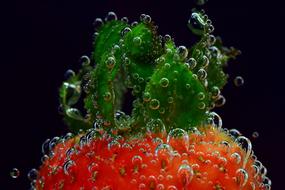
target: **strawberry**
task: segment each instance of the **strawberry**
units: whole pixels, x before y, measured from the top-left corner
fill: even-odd
[[[66,123],[78,135],[72,136],[70,132],[63,138],[56,137],[43,145],[44,156],[42,165],[38,170],[32,170],[32,185],[34,189],[43,190],[59,189],[104,190],[120,190],[124,189],[135,190],[191,190],[265,190],[271,188],[271,181],[266,176],[267,170],[256,157],[253,153],[251,142],[236,130],[227,130],[222,128],[222,119],[211,109],[222,106],[225,102],[225,98],[221,95],[221,91],[227,81],[228,76],[223,69],[239,52],[233,48],[227,48],[222,45],[222,41],[211,34],[214,29],[207,15],[203,12],[195,11],[188,22],[189,27],[193,33],[198,35],[202,38],[189,49],[184,46],[176,46],[174,40],[167,34],[164,38],[159,36],[155,26],[149,15],[141,14],[141,22],[129,25],[125,18],[118,21],[116,13],[110,12],[103,23],[102,19],[95,19],[96,30],[93,52],[90,59],[83,55],[83,64],[78,73],[70,72],[67,79],[60,88],[60,109]],[[134,97],[132,113],[128,115],[122,112],[124,95],[128,89]],[[82,99],[85,109],[82,113],[78,107]],[[45,151],[48,144],[49,152]]]
[[[201,127],[196,132],[188,133],[182,129],[174,129],[168,133],[153,133],[149,132],[142,136],[132,137],[123,137],[119,136],[113,137],[105,133],[101,134],[94,129],[83,135],[78,135],[68,140],[61,140],[51,151],[51,157],[45,160],[39,170],[35,188],[44,190],[53,189],[88,189],[93,190],[102,189],[107,190],[128,189],[133,190],[137,189],[160,190],[192,189],[207,190],[233,190],[237,189],[256,190],[266,189],[270,186],[261,182],[268,180],[264,173],[265,169],[256,158],[251,151],[251,145],[247,138],[242,136],[235,137],[231,135],[233,131],[227,131],[211,126]],[[245,150],[241,145],[248,142]]]

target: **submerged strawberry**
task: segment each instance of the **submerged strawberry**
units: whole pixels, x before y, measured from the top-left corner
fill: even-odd
[[[236,190],[241,189],[252,190],[267,189],[269,184],[261,183],[267,179],[265,169],[255,157],[251,151],[251,145],[249,140],[243,136],[233,137],[233,131],[226,131],[213,127],[208,126],[199,129],[199,131],[190,134],[181,129],[173,129],[168,135],[149,133],[144,136],[128,138],[119,137],[113,138],[105,134],[101,135],[96,130],[90,130],[86,135],[80,135],[68,140],[63,140],[52,149],[51,157],[45,160],[39,171],[39,175],[36,184],[36,189],[69,189],[116,190],[125,189],[134,190],[138,189],[155,190],[197,189],[202,190]],[[243,143],[244,148],[240,147]]]
[[[200,40],[189,49],[184,46],[176,46],[174,41],[168,34],[163,38],[157,34],[157,28],[151,20],[149,15],[142,14],[140,23],[128,24],[127,19],[117,20],[115,13],[109,12],[104,24],[101,18],[95,20],[96,31],[95,35],[94,48],[91,59],[86,56],[82,57],[83,64],[81,70],[77,73],[69,70],[67,79],[60,89],[61,113],[72,131],[78,134],[74,136],[69,134],[63,138],[55,138],[42,146],[44,151],[48,145],[49,151],[43,158],[43,163],[39,171],[33,170],[32,185],[35,189],[51,190],[55,189],[78,190],[137,190],[242,190],[261,190],[270,189],[271,181],[266,177],[267,169],[255,158],[250,141],[236,130],[227,130],[222,128],[221,119],[212,109],[223,105],[225,100],[220,91],[226,83],[227,77],[223,70],[230,59],[235,57],[239,52],[233,48],[227,48],[223,46],[221,40],[212,36],[213,28],[212,23],[204,12],[194,11],[191,16],[188,25],[192,32],[200,36]],[[132,115],[127,115],[120,111],[123,106],[123,97],[127,90],[131,91],[134,97]],[[84,102],[85,116],[78,109],[80,102]]]

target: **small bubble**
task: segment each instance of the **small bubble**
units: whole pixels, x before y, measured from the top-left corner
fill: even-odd
[[[212,46],[209,48],[210,52],[212,58],[218,58],[220,54],[220,53],[219,49],[215,46]]]
[[[68,108],[66,111],[67,116],[69,116],[71,118],[78,120],[83,120],[83,118],[79,110],[75,108]]]
[[[259,137],[259,133],[256,131],[252,133],[252,137],[255,139]]]
[[[160,83],[161,87],[167,88],[166,87],[168,86],[169,82],[170,81],[166,78],[161,78]]]
[[[116,62],[115,58],[113,57],[108,57],[107,61],[106,59],[106,64],[109,69],[112,69],[114,66]]]
[[[192,70],[196,67],[197,63],[195,59],[194,58],[190,58],[188,61],[191,71]]]
[[[221,128],[223,124],[222,123],[222,118],[215,112],[211,112],[209,113],[209,117],[211,121],[211,122],[210,124],[218,128],[218,129],[222,129]]]
[[[211,46],[215,44],[216,40],[216,39],[214,35],[209,35],[208,38],[208,42],[209,46]]]
[[[203,69],[199,69],[197,73],[197,75],[200,81],[201,80],[205,80],[207,77],[207,72]]]
[[[138,155],[135,155],[132,159],[132,163],[135,165],[141,165],[142,163],[142,157]]]
[[[121,32],[121,36],[123,37],[128,33],[132,31],[129,27],[124,28]]]
[[[98,31],[103,24],[103,20],[100,18],[96,18],[93,23],[93,26],[96,31]]]
[[[117,15],[113,12],[108,12],[107,17],[106,15],[105,21],[117,20]]]
[[[247,182],[249,177],[247,171],[243,169],[241,169],[241,168],[237,170],[236,173],[237,181],[240,186],[240,187],[244,187],[245,186]]]
[[[198,99],[200,100],[204,100],[205,98],[205,94],[203,92],[199,92],[198,95]]]
[[[130,22],[128,21],[130,20],[126,17],[122,17],[121,20],[122,21],[126,23]]]
[[[198,108],[202,110],[206,108],[206,106],[204,102],[199,102],[198,107]]]
[[[30,181],[36,180],[38,176],[38,171],[35,169],[31,169],[28,174],[27,176]]]
[[[13,168],[10,172],[10,176],[15,179],[19,177],[20,176],[20,172],[17,168]]]
[[[151,19],[150,15],[145,15],[142,20],[142,21],[146,23],[150,23],[152,19]]]
[[[202,60],[202,64],[201,67],[204,68],[208,67],[209,63],[209,61],[208,57],[204,55],[204,57],[203,55],[201,62]]]
[[[131,23],[131,26],[134,27],[139,24],[137,23],[139,22],[135,21]]]
[[[75,72],[73,70],[69,69],[65,72],[64,77],[66,80],[67,80],[75,76]]]
[[[213,100],[214,99],[215,99],[219,97],[220,95],[220,90],[217,86],[213,86],[211,90]]]
[[[63,166],[64,173],[65,175],[69,175],[70,171],[69,171],[71,166],[76,164],[73,162],[75,161],[69,160],[65,162]]]
[[[151,96],[149,92],[145,92],[143,95],[143,99],[145,102],[149,102],[151,100]]]
[[[81,56],[79,61],[83,66],[88,65],[89,65],[91,61],[90,62],[90,58],[86,55],[82,55],[84,56]]]
[[[188,83],[185,85],[186,89],[190,89],[191,87],[192,86]]]
[[[174,101],[173,97],[168,97],[168,103],[170,103],[170,104],[174,102]]]
[[[160,144],[156,147],[155,152],[155,156],[161,158],[169,158],[171,160],[173,156],[173,151],[172,147],[168,144],[163,143],[161,144]]]
[[[141,14],[140,17],[140,21],[142,21],[143,23],[145,16],[146,18],[146,14]]]
[[[159,108],[160,104],[159,100],[155,99],[152,99],[150,102],[150,108],[154,110],[160,109]]]
[[[164,37],[164,41],[167,42],[171,41],[172,38],[171,37],[169,34],[166,34]]]
[[[224,96],[220,95],[219,96],[215,102],[215,106],[218,107],[222,107],[226,102],[226,100]]]
[[[236,78],[235,76],[234,82],[235,86],[239,87],[243,85],[244,84],[244,80],[241,76],[237,76]]]
[[[146,124],[147,130],[150,135],[152,133],[157,134],[162,136],[166,136],[166,129],[164,123],[160,120],[162,119],[153,119]]]
[[[236,153],[231,154],[231,155],[230,159],[233,160],[238,164],[241,162],[241,158],[240,154],[235,152]]]
[[[139,37],[135,37],[134,39],[133,37],[133,42],[136,46],[140,46],[142,42],[142,39]]]
[[[178,128],[174,129],[172,129],[169,133],[167,137],[167,143],[171,145],[174,144],[181,144],[187,151],[190,145],[189,142],[189,137],[188,133],[185,130]]]
[[[193,169],[187,164],[183,164],[179,167],[178,172],[178,176],[181,181],[181,182],[185,188],[189,183],[190,183],[194,175]]]
[[[186,47],[184,46],[179,46],[177,50],[177,52],[181,59],[183,59],[183,60],[187,58],[188,54],[188,51]]]
[[[104,97],[105,102],[106,101],[110,101],[112,97],[111,93],[109,92],[105,92]]]

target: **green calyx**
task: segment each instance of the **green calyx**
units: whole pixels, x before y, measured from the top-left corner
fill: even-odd
[[[190,48],[183,46],[176,46],[172,38],[168,34],[163,38],[157,33],[157,28],[151,20],[150,16],[142,14],[140,23],[129,24],[123,19],[119,21],[113,12],[109,13],[114,19],[107,19],[104,24],[101,19],[96,19],[96,31],[93,45],[94,49],[90,61],[87,56],[83,56],[83,62],[81,70],[76,74],[70,70],[67,80],[60,87],[60,95],[61,111],[67,124],[75,132],[81,129],[85,130],[94,126],[101,127],[108,132],[117,132],[125,134],[139,133],[147,131],[151,123],[158,123],[168,131],[174,128],[181,128],[187,130],[191,130],[195,127],[205,124],[209,116],[209,112],[216,106],[220,106],[216,103],[222,96],[220,92],[228,80],[223,70],[230,58],[234,58],[239,52],[234,49],[228,49],[223,46],[220,39],[216,38],[211,34],[213,30],[211,22],[203,12],[194,11],[187,25],[193,33],[200,36],[200,40]],[[130,116],[123,113],[122,109],[125,95],[129,89],[134,97],[132,113]],[[85,110],[84,114],[76,107],[80,106],[80,102],[84,103]]]

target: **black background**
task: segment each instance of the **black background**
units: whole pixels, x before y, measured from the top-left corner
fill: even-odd
[[[103,17],[111,10],[116,12],[119,17],[128,16],[131,21],[138,20],[140,13],[149,14],[159,27],[160,34],[169,34],[175,38],[177,45],[192,45],[194,40],[186,26],[187,21],[194,4],[190,0],[186,1],[130,1],[100,0],[71,2],[55,0],[45,1],[18,0],[2,6],[1,43],[2,49],[1,53],[0,82],[1,108],[0,167],[0,189],[28,189],[29,185],[26,175],[31,168],[39,166],[41,154],[41,143],[48,138],[62,135],[68,131],[57,112],[58,102],[58,88],[64,78],[63,73],[70,68],[75,70],[79,68],[78,58],[85,54],[90,55],[93,31],[92,24],[95,17]],[[246,136],[252,139],[254,150],[257,156],[268,169],[268,174],[273,182],[273,189],[280,190],[283,186],[285,168],[284,159],[285,144],[284,113],[285,99],[284,86],[284,28],[285,21],[284,6],[277,1],[245,0],[211,0],[203,7],[216,28],[214,34],[222,36],[225,45],[236,47],[242,51],[242,55],[232,62],[227,70],[230,74],[230,80],[224,91],[227,101],[225,107],[216,110],[222,116],[225,128],[237,128]],[[244,76],[245,84],[239,88],[234,87],[232,79],[237,75]],[[18,168],[21,173],[19,179],[12,179],[9,175],[9,171],[14,167]],[[255,131],[259,131],[258,139],[253,139],[251,134]]]

